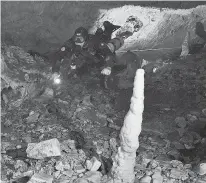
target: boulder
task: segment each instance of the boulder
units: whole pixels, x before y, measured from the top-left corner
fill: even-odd
[[[42,173],[37,173],[33,175],[28,183],[52,183],[53,181],[53,176]]]
[[[85,179],[89,182],[94,183],[100,183],[101,182],[102,174],[100,172],[96,171],[90,171],[86,173],[83,177]]]
[[[186,172],[186,171],[173,168],[170,173],[170,178],[179,179],[184,181],[188,179],[188,172]]]
[[[206,173],[206,163],[201,163],[198,168],[197,174],[198,173],[200,175],[205,175]]]
[[[140,179],[140,183],[151,183],[152,178],[151,177],[146,175],[145,177],[144,175],[144,177]]]
[[[26,150],[27,154],[27,157],[35,159],[43,159],[47,157],[57,156],[61,156],[61,153],[60,144],[58,140],[59,139],[53,138],[55,139],[52,139],[40,142],[41,143],[32,143],[28,144],[28,146]]]
[[[101,162],[96,159],[98,158],[94,157],[90,160],[87,160],[86,162],[86,166],[88,170],[93,171],[97,171],[101,166]]]
[[[155,172],[152,176],[152,182],[155,183],[163,183],[163,178],[161,174],[161,172]]]

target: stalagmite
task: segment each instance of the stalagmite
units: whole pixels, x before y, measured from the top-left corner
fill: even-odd
[[[186,34],[186,36],[182,45],[182,51],[180,57],[183,57],[188,55],[189,53],[189,43],[190,35],[188,31]]]
[[[142,69],[138,69],[136,73],[135,79],[134,82],[133,95],[131,99],[130,109],[125,117],[123,126],[120,133],[120,146],[116,155],[113,161],[113,166],[111,170],[111,173],[109,182],[112,183],[133,183],[135,178],[134,167],[135,166],[136,152],[139,146],[139,136],[141,131],[142,119],[143,112],[144,108],[144,70]]]

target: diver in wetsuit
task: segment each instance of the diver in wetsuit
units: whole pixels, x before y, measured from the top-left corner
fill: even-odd
[[[104,62],[105,62],[104,68],[101,72],[101,74],[106,75],[108,75],[107,76],[111,74],[113,66],[115,65],[117,60],[116,59],[115,51],[119,49],[124,44],[124,40],[128,38],[128,37],[132,35],[132,33],[130,32],[125,32],[112,39],[107,43],[101,43],[99,48],[104,58]]]
[[[71,38],[63,44],[63,46],[55,53],[54,54],[53,59],[52,72],[55,74],[59,72],[60,72],[60,67],[65,65],[69,65],[70,67],[70,69],[76,69],[76,64],[71,62],[75,62],[78,59],[82,61],[80,62],[84,62],[86,60],[90,60],[94,52],[93,48],[89,42],[91,39],[91,35],[89,35],[87,30],[85,28],[81,27],[80,27],[78,28],[77,28],[72,38]]]
[[[65,67],[71,66],[67,69],[75,70],[82,67],[85,64],[90,64],[94,63],[101,62],[105,59],[107,61],[109,57],[107,56],[112,55],[111,52],[106,52],[108,51],[103,50],[99,47],[100,43],[104,44],[108,42],[111,38],[111,34],[121,26],[114,25],[111,23],[107,21],[103,23],[105,31],[104,29],[98,28],[95,34],[96,35],[90,35],[86,29],[82,27],[79,27],[75,32],[72,38],[65,42],[63,46],[55,53],[53,54],[52,58],[53,62],[52,69],[53,75],[57,75],[60,71],[60,68],[65,65]],[[108,43],[109,45],[112,43]]]

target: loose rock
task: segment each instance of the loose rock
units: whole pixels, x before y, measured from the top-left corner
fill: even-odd
[[[90,171],[88,172],[87,172],[83,178],[92,183],[100,183],[101,181],[102,174],[100,172],[96,171]]]
[[[179,142],[173,142],[173,144],[177,150],[185,149],[185,146]]]
[[[68,171],[63,171],[62,173],[67,176],[69,177],[73,177],[72,176],[74,172],[71,170],[66,170]]]
[[[35,122],[37,121],[40,115],[39,113],[34,113],[33,115],[33,113],[28,117],[26,118],[28,123]],[[33,112],[33,111],[32,110],[32,112]]]
[[[169,151],[167,154],[175,159],[179,159],[180,155],[179,151],[178,151],[174,149],[174,150]]]
[[[27,155],[28,157],[36,159],[44,159],[45,157],[60,156],[61,156],[61,152],[60,145],[59,141],[55,138],[53,139],[48,140],[38,143],[32,143],[28,144],[27,151],[26,149]]]
[[[183,166],[183,163],[177,160],[173,160],[170,162],[173,167],[175,168],[179,166]]]
[[[28,183],[43,183],[41,182],[46,183],[52,183],[53,181],[53,176],[48,175],[41,173],[37,173],[33,175]]]
[[[199,119],[194,115],[188,114],[187,116],[187,120],[191,122],[197,121]]]
[[[175,120],[176,125],[181,128],[185,128],[187,124],[187,123],[184,117],[177,117]]]
[[[64,170],[64,166],[62,162],[60,161],[59,160],[56,164],[55,168],[57,169],[55,170],[62,171]]]
[[[90,160],[87,160],[86,162],[86,166],[89,171],[97,171],[100,167],[101,166],[101,162],[96,159],[98,158],[94,157]]]
[[[85,172],[85,168],[80,164],[80,165],[75,166],[75,172],[79,174]]]
[[[206,115],[206,108],[202,109],[202,113],[205,117]]]
[[[198,170],[200,171],[196,172],[200,175],[205,175],[206,173],[206,163],[201,163],[199,166]]]
[[[61,171],[57,171],[53,173],[53,175],[57,180],[61,175]]]
[[[5,127],[9,127],[13,124],[12,123],[10,120],[6,120],[6,122],[4,124]]]
[[[158,167],[159,163],[157,161],[153,160],[150,162],[150,167],[154,169],[154,168]]]
[[[178,179],[183,180],[187,180],[188,178],[188,173],[186,171],[180,170],[173,168],[170,173],[170,178]]]
[[[89,183],[86,179],[82,178],[79,178],[77,179],[72,183]]]
[[[155,183],[162,183],[163,182],[163,178],[161,174],[161,172],[155,172],[152,176],[152,182]]]
[[[152,179],[150,176],[144,176],[144,177],[140,179],[140,183],[150,183]]]

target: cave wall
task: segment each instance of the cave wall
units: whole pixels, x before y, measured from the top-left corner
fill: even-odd
[[[99,15],[99,9],[108,9],[122,6],[126,4],[146,6],[152,6],[160,8],[189,8],[194,7],[201,4],[205,4],[205,2],[161,2],[156,1],[148,2],[143,1],[131,2],[124,2],[126,1],[118,2],[119,1],[111,2],[99,2],[89,1],[91,2],[65,1],[61,1],[57,2],[53,1],[31,1],[25,2],[19,1],[9,2],[1,2],[1,15],[2,19],[1,34],[2,41],[6,42],[7,44],[20,46],[27,50],[32,49],[39,52],[43,53],[56,48],[60,46],[64,41],[71,37],[75,29],[80,26],[83,26],[87,28],[90,28]]]
[[[20,46],[27,50],[31,49],[31,48],[37,51],[42,52],[48,51],[50,48],[54,48],[60,45],[72,35],[75,29],[79,26],[85,26],[87,29],[98,16],[98,8],[96,8],[94,3],[88,3],[68,2],[64,1],[60,2],[49,1],[47,2],[2,2],[2,40],[9,44]]]

